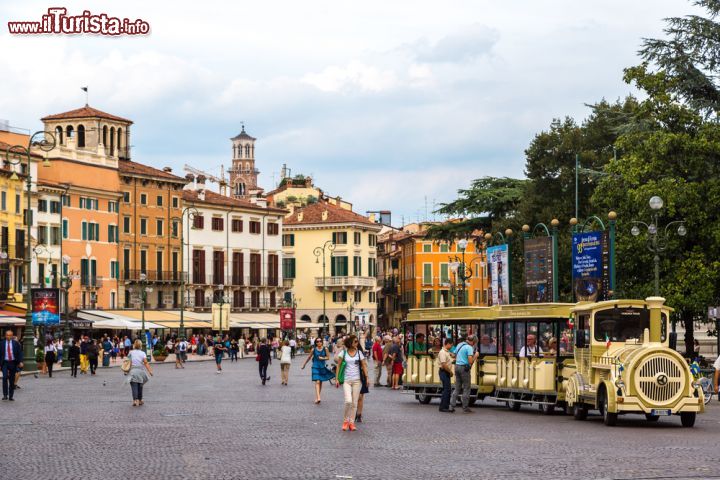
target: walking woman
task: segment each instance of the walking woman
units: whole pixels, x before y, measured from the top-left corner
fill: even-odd
[[[46,366],[49,378],[52,378],[53,366],[56,360],[57,349],[52,339],[49,339],[46,343],[44,350],[44,359]]]
[[[311,355],[308,355],[302,367],[303,370],[311,359],[312,361],[312,380],[315,384],[315,391],[316,395],[315,404],[321,404],[321,397],[322,383],[326,381],[330,381],[334,376],[332,372],[326,367],[326,362],[329,358],[329,353],[326,347],[324,347],[322,338],[319,337],[315,339],[315,346],[312,350]]]
[[[133,350],[127,355],[131,362],[131,367],[127,375],[126,383],[130,383],[133,399],[133,406],[143,405],[143,385],[149,381],[148,373],[153,376],[152,368],[148,362],[146,353],[142,349],[142,343],[140,339],[136,339],[133,345]]]
[[[291,364],[292,351],[290,346],[288,340],[285,340],[282,345],[280,352],[281,381],[281,384],[287,386],[289,378],[289,372]]]
[[[343,383],[344,399],[344,421],[342,427],[342,431],[356,431],[355,422],[359,398],[362,387],[362,377],[363,375],[366,379],[368,375],[365,357],[359,348],[359,340],[354,334],[347,337],[344,342],[345,350],[341,352],[337,359],[339,367],[336,373],[338,383]],[[345,366],[342,379],[341,377],[341,366],[344,361]]]

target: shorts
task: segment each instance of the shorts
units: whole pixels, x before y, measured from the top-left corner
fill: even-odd
[[[392,371],[393,375],[397,374],[398,375],[402,375],[403,373],[403,367],[402,363],[394,363],[392,367]]]
[[[223,357],[222,353],[217,355],[215,355],[215,360],[217,365],[221,364]]]

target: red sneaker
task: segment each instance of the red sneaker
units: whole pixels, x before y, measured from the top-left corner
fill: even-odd
[[[351,422],[349,424],[349,430],[352,431],[356,431],[356,428],[355,423]]]
[[[345,431],[347,431],[349,428],[350,423],[346,420],[345,420],[342,426],[342,430]]]

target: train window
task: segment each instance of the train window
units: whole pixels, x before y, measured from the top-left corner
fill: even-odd
[[[411,355],[416,354],[414,355],[426,354],[428,350],[428,324],[415,324],[415,330],[413,338],[408,345],[408,354]]]
[[[544,353],[554,355],[557,353],[557,339],[555,335],[555,322],[539,322],[538,327],[538,333],[537,342],[541,351]]]
[[[667,316],[664,312],[662,313],[661,314],[661,342],[665,341],[667,337],[667,326],[668,322],[667,320]]]
[[[515,352],[519,353],[525,345],[526,341],[526,324],[523,322],[515,322],[514,335],[514,345],[513,347]]]
[[[594,337],[596,341],[603,342],[609,341],[618,342],[623,342],[631,338],[638,339],[642,337],[644,329],[650,327],[649,314],[649,310],[642,308],[613,308],[605,310],[599,311],[595,313],[594,322]]]
[[[513,346],[513,322],[503,322],[503,331],[504,343],[503,341],[504,348],[503,352],[507,355],[511,355],[514,353]]]
[[[558,341],[559,351],[560,355],[572,355],[574,351],[573,336],[572,329],[568,327],[568,322],[564,321],[561,321],[560,326],[560,332]]]
[[[481,354],[497,354],[498,349],[497,334],[497,327],[496,323],[484,322],[479,325],[479,345],[478,349]]]
[[[584,348],[589,345],[590,335],[590,327],[589,314],[585,313],[577,316],[575,335],[575,344],[576,348]]]

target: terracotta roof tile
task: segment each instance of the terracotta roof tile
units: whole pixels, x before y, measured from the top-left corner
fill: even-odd
[[[195,202],[230,207],[237,207],[256,210],[271,213],[283,214],[287,213],[287,210],[271,207],[266,208],[252,203],[248,201],[225,196],[209,190],[205,190],[205,200],[200,200],[197,190],[183,190],[183,202]]]
[[[119,160],[119,171],[121,174],[140,175],[161,178],[178,182],[181,182],[186,185],[189,182],[185,178],[177,176],[169,172],[128,160]]]
[[[40,120],[44,121],[49,120],[64,119],[87,118],[102,118],[131,124],[134,123],[130,120],[104,112],[88,106],[87,105],[81,108],[62,113],[45,116]]]
[[[289,225],[320,224],[353,223],[359,223],[377,226],[378,224],[374,223],[364,216],[325,201],[321,201],[316,203],[297,209],[285,219],[284,224]],[[328,215],[324,221],[322,217],[326,210]],[[302,213],[302,220],[299,220],[299,213]]]

